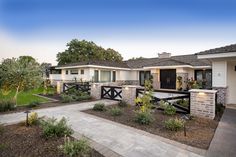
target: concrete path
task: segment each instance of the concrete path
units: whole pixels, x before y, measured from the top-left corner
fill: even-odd
[[[234,107],[227,107],[225,110],[220,122],[218,126],[213,139],[210,146],[209,151],[208,149],[207,156],[210,157],[235,157],[236,155],[236,108]]]
[[[42,109],[35,111],[41,116],[54,117],[56,118],[67,117],[75,132],[75,134],[82,134],[92,140],[98,143],[123,156],[130,157],[194,157],[198,157],[202,156],[192,152],[198,152],[203,155],[206,152],[167,139],[139,130],[100,118],[79,111],[91,108],[96,102],[104,102],[107,106],[118,102],[107,100],[102,100],[94,102],[89,102],[72,105],[57,107]],[[13,113],[15,114],[0,115],[0,123],[11,124],[17,123],[25,119],[25,113]],[[112,155],[106,155],[109,156],[114,156]]]

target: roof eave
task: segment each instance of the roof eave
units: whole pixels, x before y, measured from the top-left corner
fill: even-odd
[[[212,59],[217,58],[215,59],[220,58],[225,58],[232,57],[236,57],[236,52],[228,52],[226,53],[220,53],[206,54],[200,54],[196,55],[198,56],[198,59]]]

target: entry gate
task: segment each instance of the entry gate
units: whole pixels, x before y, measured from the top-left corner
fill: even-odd
[[[101,98],[104,99],[108,99],[112,100],[121,101],[122,99],[122,87],[118,86],[102,86],[101,89]]]

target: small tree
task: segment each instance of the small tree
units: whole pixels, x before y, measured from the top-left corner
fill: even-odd
[[[17,106],[17,97],[19,93],[20,92],[27,89],[31,89],[35,87],[38,87],[42,82],[42,75],[40,66],[33,57],[27,56],[22,56],[17,59],[16,58],[8,59],[3,60],[2,65],[1,63],[0,70],[1,88],[4,87],[10,89],[15,89],[16,91],[13,99],[15,100]]]
[[[135,103],[142,105],[140,106],[140,110],[143,112],[149,112],[152,106],[152,101],[151,103],[152,99],[153,91],[152,80],[145,80],[144,92],[142,97],[138,97],[135,99]]]

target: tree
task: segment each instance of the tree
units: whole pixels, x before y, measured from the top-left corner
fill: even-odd
[[[106,49],[102,48],[102,47],[97,45],[93,42],[84,40],[80,41],[76,39],[73,39],[73,40],[66,44],[68,48],[63,52],[59,52],[57,55],[57,60],[59,65],[70,63],[78,62],[80,61],[99,60],[119,61],[122,61],[123,59],[120,53],[110,48]]]
[[[31,89],[39,86],[42,82],[42,76],[41,69],[39,63],[37,63],[35,59],[29,56],[22,56],[17,59],[16,58],[8,59],[3,60],[3,61],[0,67],[0,75],[1,89],[9,90],[13,89],[16,90],[14,98],[15,101],[17,106],[17,99],[18,93],[22,91],[27,89]]]

